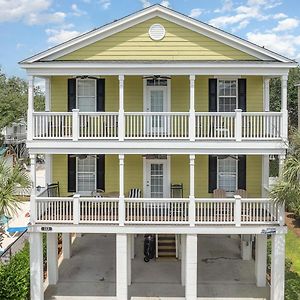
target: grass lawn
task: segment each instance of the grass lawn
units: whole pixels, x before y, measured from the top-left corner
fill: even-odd
[[[292,270],[300,275],[300,239],[293,231],[289,229],[288,232],[288,234],[286,236],[286,257],[292,261]]]

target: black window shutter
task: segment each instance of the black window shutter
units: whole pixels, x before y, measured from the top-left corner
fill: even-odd
[[[76,157],[72,157],[71,155],[68,155],[68,192],[76,192]]]
[[[241,155],[239,156],[238,157],[238,189],[242,189],[246,190],[246,157],[245,155]]]
[[[76,78],[70,78],[72,79],[68,79],[68,111],[71,111],[76,108]]]
[[[217,156],[214,156],[210,155],[209,158],[209,183],[208,192],[211,193],[217,188]]]
[[[242,111],[246,111],[247,106],[246,105],[246,90],[247,88],[246,79],[239,79],[238,82],[238,108],[242,110]]]
[[[105,79],[97,79],[97,111],[100,112],[104,112],[105,110]]]
[[[212,112],[216,112],[217,110],[217,79],[209,79],[209,111]]]
[[[105,190],[105,155],[97,155],[97,189],[100,189]]]

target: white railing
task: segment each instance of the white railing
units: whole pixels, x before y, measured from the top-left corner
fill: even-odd
[[[235,199],[196,199],[195,203],[196,208],[195,221],[196,224],[234,224],[235,222],[234,210],[235,206]]]
[[[242,139],[279,139],[282,137],[281,126],[282,118],[282,114],[274,112],[270,113],[264,112],[266,113],[256,113],[246,112],[242,114]]]
[[[118,137],[118,113],[112,113],[100,112],[90,113],[92,112],[87,113],[79,112],[79,139],[99,139],[103,138],[105,139],[109,138],[110,139]]]
[[[73,223],[74,216],[73,212],[73,199],[66,197],[36,197],[36,214],[38,223]]]
[[[119,200],[111,198],[80,198],[80,216],[79,223],[118,223],[118,208]]]
[[[72,113],[66,112],[33,112],[33,139],[67,139],[72,138],[72,124],[73,120],[72,117]]]
[[[278,224],[282,218],[282,214],[281,205],[273,202],[268,199],[263,199],[259,198],[255,199],[250,198],[246,199],[245,198],[241,200],[241,224]]]
[[[158,112],[139,112],[135,113],[131,112],[129,113],[125,113],[125,138],[136,139],[153,139],[178,138],[182,139],[185,138],[189,138],[189,113],[163,112],[162,113]]]
[[[180,224],[189,222],[188,213],[189,199],[185,199],[165,198],[161,199],[145,198],[139,198],[135,199],[131,198],[125,198],[125,223],[130,224],[158,224],[165,223]]]
[[[195,119],[187,113],[175,112],[126,112],[122,120],[118,113],[114,112],[80,112],[75,108],[72,113],[68,112],[61,113],[47,112],[33,112],[33,126],[32,139],[72,139],[75,141],[82,139],[119,139],[120,141],[138,139],[173,139],[208,140],[234,140],[238,141],[251,140],[281,140],[285,135],[283,128],[285,128],[283,114],[275,112],[243,112],[238,109],[234,112],[230,113],[224,112],[200,112],[195,113]],[[28,132],[29,140],[32,135]]]
[[[196,139],[235,139],[235,113],[218,113],[210,112],[208,113],[196,113]]]
[[[73,198],[67,197],[36,197],[36,211],[32,214],[37,216],[35,222],[43,224],[47,223],[94,224],[156,224],[193,225],[193,218],[196,225],[229,225],[238,226],[259,224],[272,225],[284,225],[284,212],[281,206],[266,198],[247,198],[241,199],[240,195],[233,198],[216,199],[212,198],[208,199],[195,199],[195,209],[192,209],[191,201],[187,198],[164,198],[160,199],[148,198],[127,198],[123,199],[115,198],[103,198],[81,197],[75,194]],[[126,205],[121,205],[119,201],[124,201]]]

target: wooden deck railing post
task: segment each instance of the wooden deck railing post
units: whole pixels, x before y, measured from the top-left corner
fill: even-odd
[[[72,119],[73,117],[72,124],[72,131],[73,141],[78,141],[79,135],[79,109],[73,109],[72,112]]]
[[[236,141],[241,141],[242,139],[242,110],[240,109],[236,109],[235,112],[235,137]]]
[[[75,194],[73,197],[73,223],[77,225],[78,223],[79,225],[80,217],[80,194]]]
[[[234,219],[236,227],[240,227],[241,225],[241,214],[242,210],[241,203],[241,196],[239,195],[234,195],[235,200],[234,213]]]

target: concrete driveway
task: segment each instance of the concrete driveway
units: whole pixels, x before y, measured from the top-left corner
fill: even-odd
[[[84,299],[88,300],[105,299],[114,299],[116,286],[115,285],[115,235],[86,234],[76,239],[72,247],[72,259],[62,261],[59,270],[59,282],[54,286],[49,286],[45,293],[45,299],[66,299]],[[254,261],[242,261],[240,257],[239,242],[238,237],[198,235],[198,295],[199,299],[222,299],[226,300],[235,299],[269,299],[269,288],[257,288],[255,284],[254,267]],[[136,238],[135,249],[136,256],[132,263],[132,284],[129,288],[129,296],[139,300],[145,297],[179,297],[176,299],[184,299],[184,288],[181,284],[181,262],[174,260],[153,260],[148,263],[143,262],[143,236]]]

